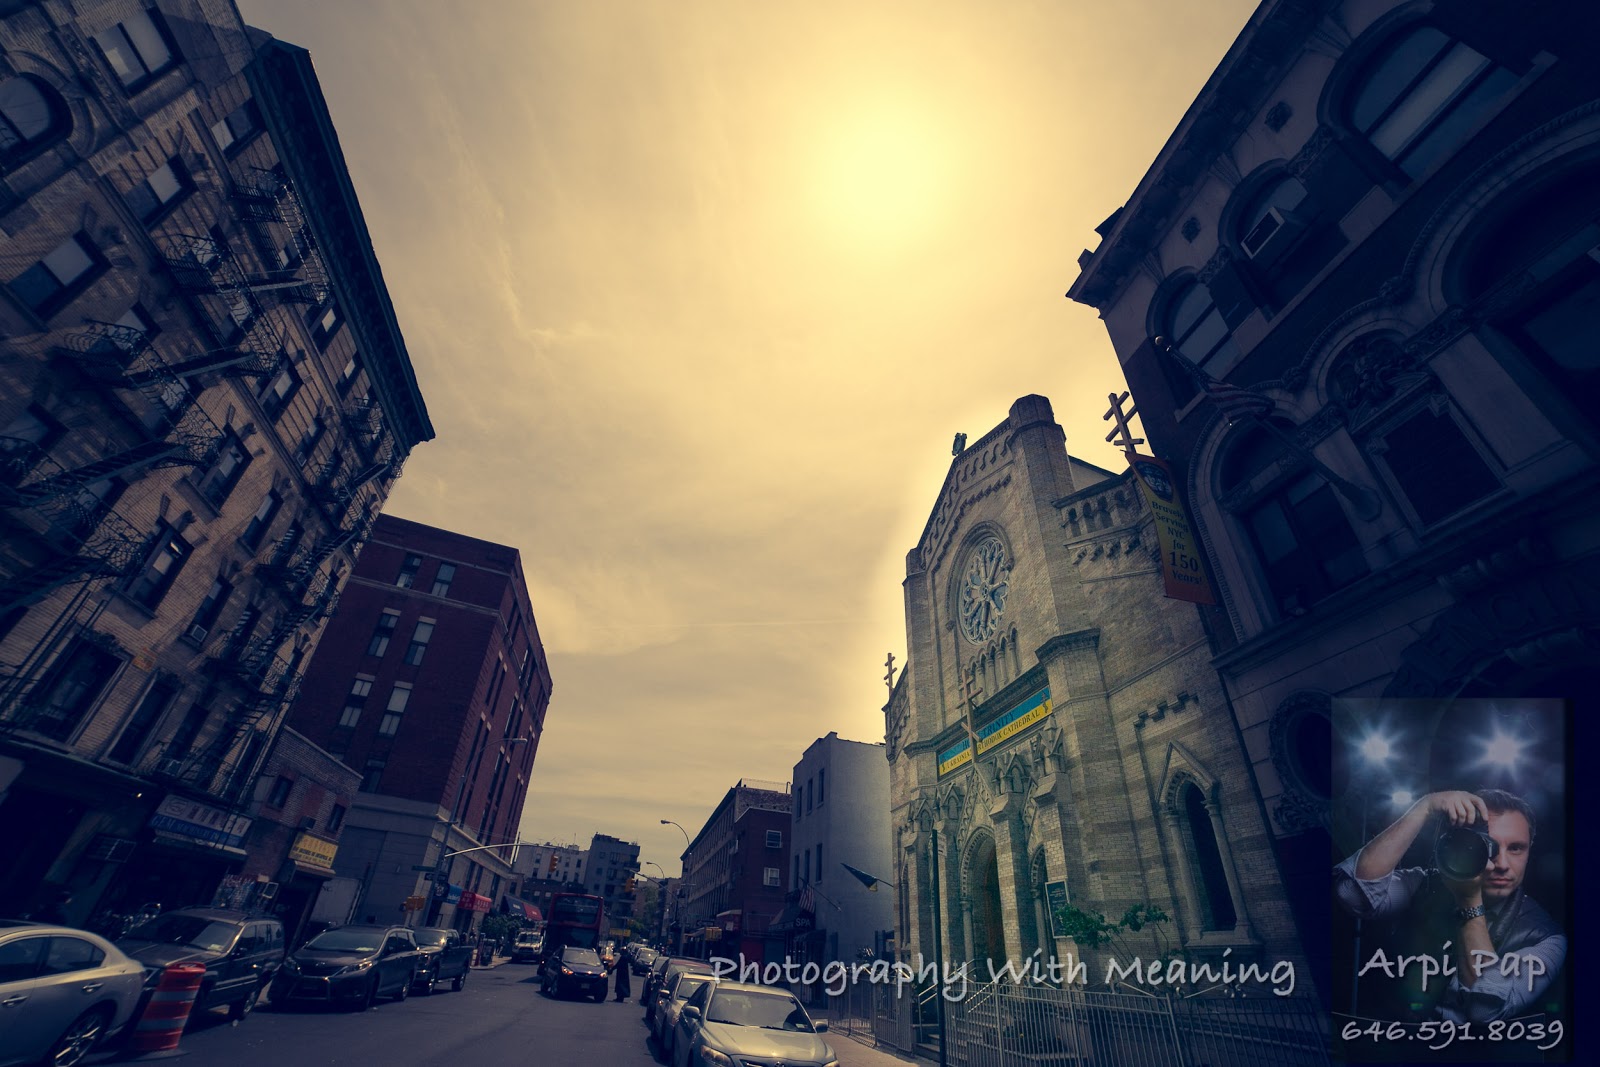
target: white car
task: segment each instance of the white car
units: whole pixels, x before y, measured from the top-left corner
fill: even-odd
[[[697,1067],[702,1064],[780,1063],[840,1067],[834,1050],[820,1035],[828,1030],[826,1021],[813,1022],[799,1001],[788,991],[754,984],[721,980],[698,985],[680,1009],[671,1039],[673,1067]]]
[[[714,975],[688,971],[683,971],[674,975],[662,994],[651,1024],[663,1061],[670,1064],[673,1060],[673,1035],[681,1008],[702,983],[716,981]]]
[[[46,1061],[57,1067],[71,1067],[81,1061],[96,1045],[130,1024],[140,1003],[146,968],[98,935],[69,927],[0,919],[0,1067]]]

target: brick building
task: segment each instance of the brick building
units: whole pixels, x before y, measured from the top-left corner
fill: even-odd
[[[948,963],[975,961],[980,979],[988,980],[987,963],[1073,957],[1086,961],[1097,984],[1105,973],[1104,954],[1055,935],[1052,913],[1060,903],[1116,919],[1132,906],[1154,906],[1171,918],[1125,938],[1130,955],[1174,951],[1197,962],[1302,960],[1248,762],[1217,678],[1201,616],[1192,604],[1165,598],[1156,565],[1153,519],[1128,471],[1118,476],[1070,456],[1047,399],[1030,395],[1015,402],[1006,420],[955,456],[917,547],[908,554],[905,590],[908,660],[884,711],[897,871],[884,877],[899,884],[901,958],[934,960],[936,936]]]
[[[171,907],[208,900],[245,859],[251,791],[330,608],[410,449],[433,433],[308,53],[244,25],[230,2],[0,4],[0,529],[0,914],[20,914],[61,885],[74,889],[73,922],[154,901]]]
[[[634,914],[640,846],[635,842],[629,842],[604,834],[594,834],[586,856],[583,879],[589,893],[603,897],[611,938],[620,941],[627,936],[626,930]]]
[[[784,948],[783,937],[769,935],[769,926],[784,907],[789,856],[788,839],[791,800],[787,784],[742,778],[724,797],[682,854],[683,870],[678,919],[685,951],[702,957],[721,956],[736,959],[742,952],[747,960],[780,959]]]
[[[512,850],[551,693],[551,681],[516,549],[385,515],[378,519],[310,666],[289,719],[298,730],[360,773],[361,785],[346,822],[335,870],[363,882],[359,914],[396,918],[408,897],[432,898],[416,920],[468,928],[473,916],[489,910],[513,881]],[[429,872],[415,867],[437,867],[446,876],[431,884]],[[441,854],[471,849],[464,855],[441,859]]]
[[[1592,3],[1511,8],[1482,0],[1429,4],[1271,1],[1260,5],[1125,204],[1104,223],[1068,294],[1104,319],[1152,445],[1180,474],[1222,598],[1207,619],[1224,688],[1240,722],[1308,948],[1328,945],[1328,866],[1360,844],[1357,825],[1331,841],[1330,708],[1336,697],[1581,697],[1592,688],[1584,667],[1600,644],[1600,522],[1593,502],[1600,471],[1600,367],[1594,356],[1600,285],[1600,86],[1593,73],[1600,14]],[[1259,395],[1258,414],[1229,419],[1167,350],[1168,344],[1212,378]],[[1409,750],[1405,758],[1420,776],[1428,760]]]

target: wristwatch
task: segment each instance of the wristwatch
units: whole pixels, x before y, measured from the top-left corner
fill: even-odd
[[[1464,923],[1481,916],[1485,915],[1485,908],[1481,903],[1469,908],[1457,908],[1455,914],[1459,921]]]

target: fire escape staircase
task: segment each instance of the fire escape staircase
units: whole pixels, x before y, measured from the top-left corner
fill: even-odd
[[[283,225],[297,254],[283,269],[249,280],[254,292],[276,291],[282,300],[319,306],[327,302],[331,294],[331,284],[303,207],[293,186],[279,171],[257,168],[253,177],[235,183],[234,199],[239,215],[255,226],[260,243],[276,252],[279,247],[271,228],[272,224]]]

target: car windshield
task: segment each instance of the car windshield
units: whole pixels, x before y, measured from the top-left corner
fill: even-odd
[[[327,931],[312,939],[305,947],[313,949],[362,953],[376,952],[384,939],[385,931],[381,929],[367,928],[340,928]]]
[[[600,960],[595,950],[591,948],[566,948],[562,955],[563,962],[599,966]]]
[[[706,1017],[706,1022],[792,1031],[813,1032],[812,1025],[798,1001],[791,995],[743,990],[720,990],[712,997]]]
[[[443,946],[449,938],[449,931],[428,929],[417,929],[414,933],[415,940],[422,946]]]
[[[173,913],[158,918],[135,927],[126,935],[127,939],[133,939],[179,945],[191,945],[210,951],[226,951],[233,943],[240,927],[235,924]]]
[[[519,944],[537,944],[542,940],[542,936],[536,933],[529,933],[526,932],[517,934],[516,941]]]

